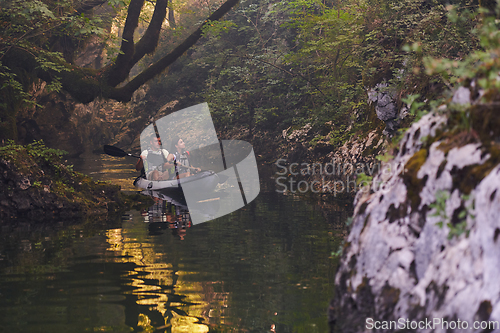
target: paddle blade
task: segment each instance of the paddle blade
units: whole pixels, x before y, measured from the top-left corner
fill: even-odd
[[[117,157],[122,157],[130,155],[121,149],[120,148],[108,145],[104,145],[104,152],[109,155]]]

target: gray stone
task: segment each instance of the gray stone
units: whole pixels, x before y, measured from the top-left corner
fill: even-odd
[[[389,103],[387,104],[382,106],[378,103],[375,108],[377,116],[380,120],[387,122],[387,121],[395,119],[397,115],[396,108],[396,107],[394,103]]]
[[[373,89],[368,89],[368,101],[375,104],[375,110],[378,118],[386,123],[386,128],[384,134],[389,135],[393,133],[399,126],[398,112],[394,98],[395,98],[395,92],[389,88],[387,82],[377,84]]]
[[[463,104],[470,104],[471,102],[470,96],[471,94],[469,89],[465,87],[459,87],[455,92],[453,95],[452,102],[452,103]]]
[[[352,228],[347,240],[347,246],[341,259],[336,277],[337,292],[333,303],[339,328],[342,332],[369,332],[365,324],[366,318],[396,321],[400,318],[410,318],[415,321],[437,318],[466,321],[470,329],[455,329],[454,332],[472,332],[471,326],[478,318],[476,314],[481,304],[491,304],[492,312],[488,319],[500,321],[500,179],[500,165],[498,165],[473,188],[468,198],[453,183],[454,177],[467,177],[460,171],[471,166],[484,164],[492,157],[482,152],[480,144],[469,144],[451,149],[446,153],[439,148],[440,140],[428,146],[428,155],[415,177],[422,180],[422,187],[419,193],[420,203],[416,209],[412,208],[413,188],[406,188],[404,167],[413,155],[424,147],[421,138],[434,134],[446,121],[446,117],[435,114],[427,114],[410,128],[401,142],[398,154],[390,164],[392,172],[382,172],[374,177],[371,192],[358,192],[355,201],[355,209]],[[453,215],[466,209],[466,228],[469,232],[450,238],[448,225]],[[431,208],[440,190],[450,193],[443,211],[436,215],[436,209]],[[419,328],[415,332],[447,332],[440,326],[433,329]],[[395,331],[382,329],[378,332],[391,332]]]
[[[23,177],[18,180],[17,185],[21,190],[25,190],[32,186],[31,185],[30,181],[27,177]]]

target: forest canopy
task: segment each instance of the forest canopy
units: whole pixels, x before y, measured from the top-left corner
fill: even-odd
[[[128,102],[136,89],[148,81],[152,91],[169,92],[176,99],[210,103],[214,119],[220,128],[247,128],[251,136],[255,131],[282,130],[311,123],[316,133],[312,143],[328,139],[333,146],[342,143],[360,128],[376,126],[372,108],[367,103],[367,90],[382,82],[388,82],[398,93],[398,104],[408,94],[418,94],[422,99],[437,97],[448,83],[442,76],[425,72],[424,60],[428,58],[443,58],[459,61],[482,46],[475,31],[481,20],[477,13],[480,4],[493,14],[497,1],[457,0],[340,0],[331,1],[309,0],[244,0],[236,7],[237,0],[229,0],[219,5],[205,18],[191,25],[197,29],[180,40],[173,11],[180,5],[175,1],[159,0],[147,3],[142,0],[131,0],[127,3],[117,0],[91,0],[78,3],[50,0],[23,2],[14,0],[1,2],[0,69],[1,81],[0,124],[3,132],[14,132],[16,110],[32,103],[32,83],[37,80],[46,81],[46,90],[69,92],[77,101],[86,103],[98,97]],[[119,38],[119,53],[113,61],[98,69],[75,66],[74,57],[84,47],[91,36],[109,36],[109,15],[97,15],[95,10],[106,2],[118,8],[127,8]],[[145,5],[155,4],[146,24],[140,14]],[[139,24],[144,27],[140,39],[137,32]],[[169,74],[158,75],[169,66]],[[217,23],[227,13],[224,23]],[[170,29],[161,28],[166,21]],[[130,74],[140,66],[139,73]]]
[[[129,75],[133,67],[148,54],[154,53],[171,3],[167,0],[158,0],[154,2],[154,11],[145,31],[138,40],[134,40],[145,0],[131,0],[127,3],[116,0],[91,0],[79,2],[67,1],[40,0],[31,1],[14,0],[1,2],[0,13],[0,70],[1,88],[0,119],[2,130],[9,130],[18,109],[34,103],[30,93],[33,83],[40,79],[46,82],[48,91],[66,91],[78,102],[87,103],[98,97],[128,102],[139,87],[159,74],[181,56],[201,38],[205,26],[222,18],[239,1],[231,0],[224,2],[175,48],[129,80]],[[117,57],[101,69],[82,68],[74,63],[75,54],[84,47],[87,40],[94,35],[104,35],[108,33],[110,15],[99,16],[94,14],[94,10],[106,4],[117,6],[127,6],[127,15],[121,34],[121,44]]]
[[[433,0],[359,0],[326,1],[304,0],[245,2],[227,17],[239,27],[210,42],[224,52],[210,58],[206,55],[204,62],[212,65],[204,91],[204,99],[213,105],[212,110],[219,125],[226,127],[245,125],[252,133],[253,129],[286,131],[312,124],[312,145],[320,141],[327,141],[334,146],[344,143],[351,134],[378,126],[374,110],[367,102],[367,91],[380,83],[385,82],[397,92],[397,100],[409,94],[419,94],[422,98],[439,96],[446,84],[439,75],[427,75],[423,60],[430,57],[460,60],[472,51],[480,48],[479,39],[474,31],[481,20],[476,13],[480,3],[470,0],[449,1]]]

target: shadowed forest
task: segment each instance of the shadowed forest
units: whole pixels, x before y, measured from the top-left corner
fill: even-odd
[[[202,102],[208,102],[218,131],[271,142],[305,126],[310,126],[306,144],[318,155],[339,147],[354,135],[364,135],[374,129],[384,130],[386,118],[377,116],[368,95],[371,89],[383,85],[391,89],[391,98],[398,108],[407,104],[409,94],[414,106],[444,97],[444,91],[458,80],[459,73],[449,73],[472,52],[494,46],[482,42],[478,30],[486,18],[494,14],[495,1],[486,2],[480,11],[478,1],[367,0],[361,1],[248,1],[219,3],[206,1],[167,1],[149,2],[133,1],[85,1],[76,3],[63,1],[2,1],[1,17],[0,68],[1,73],[0,134],[2,143],[9,139],[24,143],[57,136],[57,129],[69,124],[82,145],[98,146],[112,141],[119,142],[121,135],[132,127],[136,134],[151,117]],[[96,115],[108,124],[89,134],[73,105],[58,111],[50,111],[53,105],[73,100],[76,105],[98,101],[101,110],[106,100],[128,102],[139,89],[140,110],[130,110],[124,105],[109,108],[106,115]],[[391,137],[414,120],[416,115],[407,112],[388,116],[398,122],[388,130]],[[111,121],[115,114],[119,114],[119,121]]]

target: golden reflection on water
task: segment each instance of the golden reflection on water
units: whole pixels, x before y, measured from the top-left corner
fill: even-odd
[[[98,170],[82,170],[89,174],[96,180],[105,181],[109,181],[111,184],[120,186],[123,191],[136,191],[137,189],[133,186],[133,182],[139,174],[134,168],[136,160],[132,159],[125,159],[121,157],[115,157],[107,155],[99,155],[100,161],[102,165]]]
[[[175,271],[171,263],[161,262],[162,258],[166,258],[166,254],[159,252],[152,243],[141,242],[137,239],[127,237],[122,229],[111,229],[106,232],[108,246],[107,251],[114,252],[113,262],[133,263],[139,266],[124,276],[131,282],[123,284],[134,287],[129,293],[136,296],[138,305],[147,306],[149,310],[161,313],[165,320],[164,326],[153,327],[147,314],[141,313],[138,318],[138,326],[142,327],[144,332],[152,332],[159,329],[168,329],[172,332],[207,333],[210,327],[202,322],[209,323],[209,313],[213,313],[210,308],[215,306],[220,314],[220,308],[226,307],[227,296],[220,293],[215,293],[212,285],[221,282],[204,282],[188,281],[187,277],[194,273],[182,270],[182,264]],[[156,281],[155,285],[151,285],[151,281]]]

